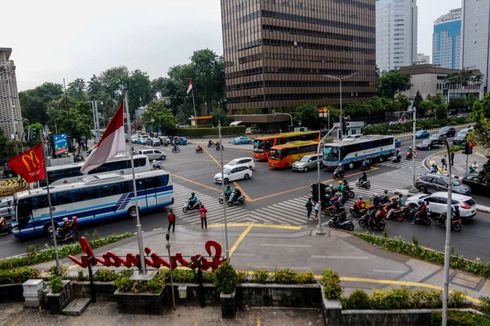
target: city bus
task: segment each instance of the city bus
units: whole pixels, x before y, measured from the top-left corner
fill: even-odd
[[[134,205],[133,182],[131,174],[127,175],[122,175],[115,173],[87,176],[81,182],[55,186],[50,186],[53,219],[58,223],[65,217],[70,218],[77,217],[78,225],[87,225],[111,219],[121,218],[127,216],[136,217],[136,206]],[[50,219],[47,192],[46,186],[28,191],[19,192],[14,195],[13,204],[14,217],[12,233],[19,239],[39,235],[48,235],[52,232]],[[167,171],[159,170],[137,173],[136,179],[139,209],[141,213],[154,210],[160,210],[165,206],[173,204],[173,187],[170,175]]]
[[[282,133],[270,136],[256,138],[253,143],[253,158],[257,161],[269,160],[269,152],[272,147],[283,144],[293,141],[307,141],[309,140],[319,142],[320,140],[320,131],[306,131],[304,132],[294,132]]]
[[[366,135],[358,138],[345,140],[334,143],[326,143],[323,148],[323,156],[322,165],[326,168],[330,170],[334,169],[341,164],[345,168],[353,169],[356,166],[360,166],[365,159],[369,159],[372,162],[382,162],[387,158],[395,154],[395,139],[393,136],[373,135]]]
[[[314,141],[310,140],[308,141],[297,141],[289,142],[285,144],[275,146],[271,148],[268,163],[269,166],[275,168],[288,168],[292,166],[295,161],[300,160],[303,156],[317,153],[319,141]]]
[[[81,181],[85,177],[80,170],[84,162],[77,162],[79,163],[66,164],[57,166],[47,167],[48,178],[50,185],[55,185],[68,184]],[[109,173],[118,173],[122,175],[131,174],[131,161],[129,156],[115,156],[115,157],[98,167],[89,172],[89,175]],[[133,155],[135,172],[137,173],[151,170],[151,165],[149,159],[146,155]],[[47,186],[44,180],[40,181],[40,186]]]

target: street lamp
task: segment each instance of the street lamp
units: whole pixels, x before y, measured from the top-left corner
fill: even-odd
[[[338,80],[339,82],[339,95],[340,115],[339,121],[340,125],[340,131],[341,131],[340,135],[340,139],[342,139],[344,134],[343,126],[342,121],[343,117],[343,113],[342,92],[342,81],[349,78],[356,76],[360,73],[359,72],[355,72],[348,75],[342,77],[330,75],[323,75],[323,77]]]
[[[272,110],[272,115],[287,115],[290,117],[291,123],[290,125],[291,127],[295,126],[293,124],[293,118],[291,114],[287,113],[279,112],[274,111],[276,110]]]

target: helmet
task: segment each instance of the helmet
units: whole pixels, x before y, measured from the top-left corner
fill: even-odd
[[[196,194],[193,192],[190,194],[193,196]]]
[[[384,194],[388,194],[388,190],[384,190]]]
[[[410,146],[409,149],[410,150],[413,148]]]
[[[67,222],[68,220],[67,216],[66,218],[65,216],[63,219],[63,222]]]
[[[361,196],[357,197],[361,200],[364,198]]]

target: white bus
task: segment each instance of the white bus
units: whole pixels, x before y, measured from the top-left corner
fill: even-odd
[[[136,217],[136,209],[134,202],[132,175],[120,175],[113,173],[85,177],[82,182],[50,187],[53,215],[55,221],[60,222],[64,217],[71,218],[76,215],[79,225],[86,225],[104,220],[120,218],[128,215],[132,217]],[[14,237],[22,238],[49,233],[51,227],[48,204],[47,189],[45,187],[16,193],[13,201],[14,219],[12,224]],[[157,170],[135,174],[138,194],[138,204],[142,213],[154,210],[159,210],[168,205],[173,204],[173,187],[170,175],[167,171]]]
[[[366,135],[358,138],[345,140],[338,142],[325,144],[323,150],[323,158],[322,163],[324,167],[330,170],[335,168],[341,164],[345,168],[353,169],[356,166],[360,166],[365,159],[369,159],[373,162],[382,162],[387,158],[395,154],[395,139],[393,136],[373,135]]]
[[[57,185],[68,184],[76,182],[81,182],[84,177],[80,170],[84,162],[79,162],[77,163],[67,164],[51,167],[47,167],[48,178],[50,185]],[[93,170],[89,172],[89,175],[98,174],[96,175],[107,173],[117,173],[122,175],[131,174],[131,164],[130,157],[126,156],[115,156],[115,157]],[[143,172],[151,170],[151,165],[149,159],[146,155],[134,155],[134,165],[136,173]],[[46,186],[44,180],[40,182],[40,186]]]

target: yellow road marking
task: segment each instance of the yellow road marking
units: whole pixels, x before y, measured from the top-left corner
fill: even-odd
[[[221,165],[208,151],[208,150],[203,147],[204,152],[215,162],[218,167],[221,167]]]
[[[175,178],[180,179],[193,184],[209,189],[219,193],[221,193],[221,189],[218,189],[204,184],[187,178],[175,174],[171,175]]]
[[[234,186],[239,189],[244,196],[247,201],[249,201],[253,202],[255,200],[252,200],[248,193],[236,182],[233,182]]]
[[[229,256],[231,257],[236,250],[240,244],[251,230],[253,227],[253,225],[249,225],[241,234],[235,242],[231,248],[229,252]]]
[[[259,318],[257,318],[257,326],[261,326],[261,319]]]

